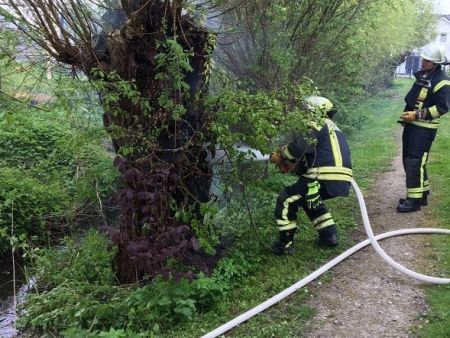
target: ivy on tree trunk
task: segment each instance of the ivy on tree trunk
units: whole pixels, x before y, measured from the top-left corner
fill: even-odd
[[[121,283],[136,282],[147,276],[151,277],[158,273],[174,273],[165,267],[166,260],[171,256],[184,263],[192,252],[199,251],[199,246],[189,222],[182,222],[177,215],[177,209],[200,218],[198,204],[209,201],[209,189],[211,181],[211,171],[203,145],[207,140],[209,116],[205,111],[203,103],[207,93],[208,63],[214,44],[214,36],[183,11],[184,1],[135,0],[124,1],[115,9],[109,9],[103,15],[103,26],[99,29],[98,20],[94,20],[95,4],[79,0],[68,4],[63,1],[24,0],[23,5],[30,12],[26,13],[13,1],[8,1],[12,13],[9,19],[27,27],[24,32],[56,60],[82,70],[95,85],[99,93],[104,111],[103,122],[111,137],[116,154],[114,164],[121,173],[117,198],[121,212],[120,230],[111,236],[118,247],[116,259],[117,276]]]

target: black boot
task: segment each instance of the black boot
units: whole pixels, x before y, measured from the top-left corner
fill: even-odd
[[[421,208],[422,199],[417,199],[407,198],[403,203],[398,205],[397,207],[397,211],[401,213],[407,213],[417,211],[419,211]]]
[[[333,225],[329,226],[319,230],[319,241],[318,241],[320,246],[324,246],[331,247],[336,246],[339,244],[338,239],[336,225]]]
[[[421,199],[421,206],[427,206],[428,204],[428,199],[427,201],[428,194],[424,193],[423,197]],[[408,199],[404,198],[400,198],[399,201],[399,205],[405,203],[405,201]]]
[[[296,231],[296,229],[290,229],[292,230],[280,231],[279,235],[279,239],[273,244],[271,248],[271,252],[277,255],[292,254],[295,252],[294,243],[294,235]]]
[[[428,204],[428,195],[431,193],[428,191],[426,192],[424,192],[423,195],[421,202],[421,206],[427,206]]]

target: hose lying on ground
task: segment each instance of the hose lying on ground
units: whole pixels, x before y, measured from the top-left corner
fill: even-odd
[[[210,332],[201,338],[213,338],[222,334],[266,309],[293,293],[318,277],[354,253],[370,244],[374,247],[375,251],[389,264],[403,273],[416,279],[426,282],[438,284],[450,284],[450,278],[441,278],[424,275],[408,269],[395,261],[382,250],[377,241],[387,238],[397,236],[413,234],[433,234],[437,233],[450,235],[450,229],[430,228],[416,228],[396,230],[384,233],[374,236],[368,216],[363,196],[356,182],[352,179],[351,184],[356,193],[361,212],[364,225],[368,238],[344,252],[312,273],[271,298]]]

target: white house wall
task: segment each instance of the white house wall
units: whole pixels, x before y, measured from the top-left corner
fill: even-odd
[[[438,22],[437,28],[438,34],[435,40],[435,43],[439,44],[445,47],[446,53],[447,58],[450,60],[450,16],[445,16],[447,17],[441,17],[439,21]],[[441,34],[445,34],[446,35],[446,39],[445,43],[440,41],[441,37]],[[449,17],[449,19],[446,18]]]

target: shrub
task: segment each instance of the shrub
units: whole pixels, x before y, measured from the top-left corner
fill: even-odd
[[[43,238],[48,224],[56,214],[65,207],[65,198],[61,194],[61,189],[57,184],[51,185],[44,184],[38,180],[28,176],[23,170],[11,168],[1,168],[0,173],[0,234],[3,233],[0,237],[0,254],[9,249],[9,241],[7,235],[11,234],[12,228],[15,236],[25,235],[28,236],[36,236]]]
[[[9,249],[8,237],[11,233],[11,224],[15,229],[14,234],[21,238],[34,236],[38,239],[44,239],[47,231],[56,226],[58,230],[64,229],[66,224],[77,216],[85,216],[88,212],[97,216],[97,211],[91,207],[96,206],[99,198],[104,198],[110,193],[117,173],[112,166],[112,161],[103,144],[104,136],[99,127],[76,129],[60,118],[57,112],[51,113],[41,112],[37,114],[24,108],[14,107],[15,111],[4,116],[0,123],[0,253]],[[81,222],[84,217],[78,217],[77,221]],[[83,210],[83,214],[80,215],[78,210]]]
[[[108,239],[92,229],[79,242],[66,238],[60,247],[40,250],[37,255],[33,272],[40,281],[40,291],[29,295],[24,306],[26,310],[19,325],[56,333],[69,328],[66,336],[77,336],[77,332],[87,331],[91,332],[108,330],[112,328],[119,330],[125,328],[136,331],[158,331],[172,326],[179,322],[191,319],[196,312],[210,309],[226,292],[224,277],[199,275],[194,281],[190,282],[185,279],[179,281],[156,279],[141,287],[134,285],[130,287],[116,287],[112,266],[114,252],[108,249]]]

